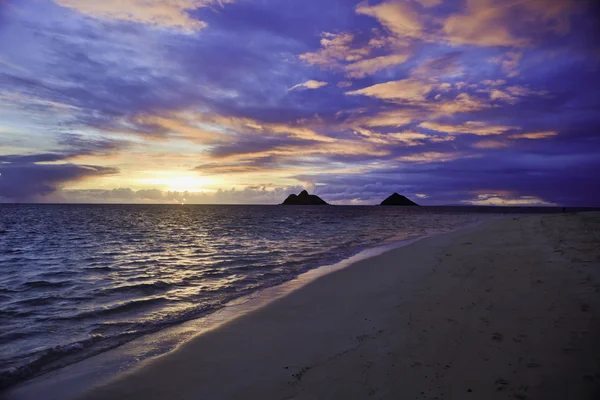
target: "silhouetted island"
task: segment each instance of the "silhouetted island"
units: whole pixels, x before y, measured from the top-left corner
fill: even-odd
[[[315,195],[311,195],[304,189],[299,195],[293,194],[289,195],[282,204],[285,205],[329,205],[319,197]]]
[[[397,193],[393,193],[393,194],[380,203],[380,205],[385,206],[418,206],[418,204],[412,201],[404,196]]]

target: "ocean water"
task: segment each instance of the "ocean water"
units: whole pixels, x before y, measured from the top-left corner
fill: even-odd
[[[167,205],[0,205],[0,389],[13,383],[109,349],[144,334],[217,310],[230,300],[291,279],[309,269],[333,263],[353,255],[366,248],[450,230],[491,217],[477,208],[322,207]]]

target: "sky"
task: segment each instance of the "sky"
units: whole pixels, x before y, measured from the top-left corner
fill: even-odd
[[[0,0],[0,202],[131,203],[281,203],[288,194],[306,189],[333,204],[377,204],[395,191],[425,205],[531,205],[600,206],[600,9],[585,0],[107,0]]]

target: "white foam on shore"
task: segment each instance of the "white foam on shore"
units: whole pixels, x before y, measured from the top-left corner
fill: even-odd
[[[0,396],[1,400],[31,400],[43,398],[47,400],[68,400],[79,396],[91,387],[100,385],[117,376],[140,366],[176,349],[180,345],[197,336],[203,334],[239,317],[255,311],[297,290],[323,276],[345,268],[360,261],[371,258],[426,238],[474,227],[492,218],[483,218],[477,222],[448,231],[431,233],[417,238],[395,242],[363,250],[351,257],[336,263],[315,268],[304,273],[291,280],[233,300],[215,312],[135,339],[118,347],[97,355],[14,386]]]

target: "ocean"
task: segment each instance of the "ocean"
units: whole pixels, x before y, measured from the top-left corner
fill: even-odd
[[[21,205],[0,204],[0,373],[0,388],[102,352],[145,334],[213,312],[231,300],[289,280],[310,269],[331,264],[356,254],[362,250],[451,230],[489,218],[495,213],[530,212],[536,210],[469,207],[400,207],[334,206],[312,207],[290,206],[129,205]]]

